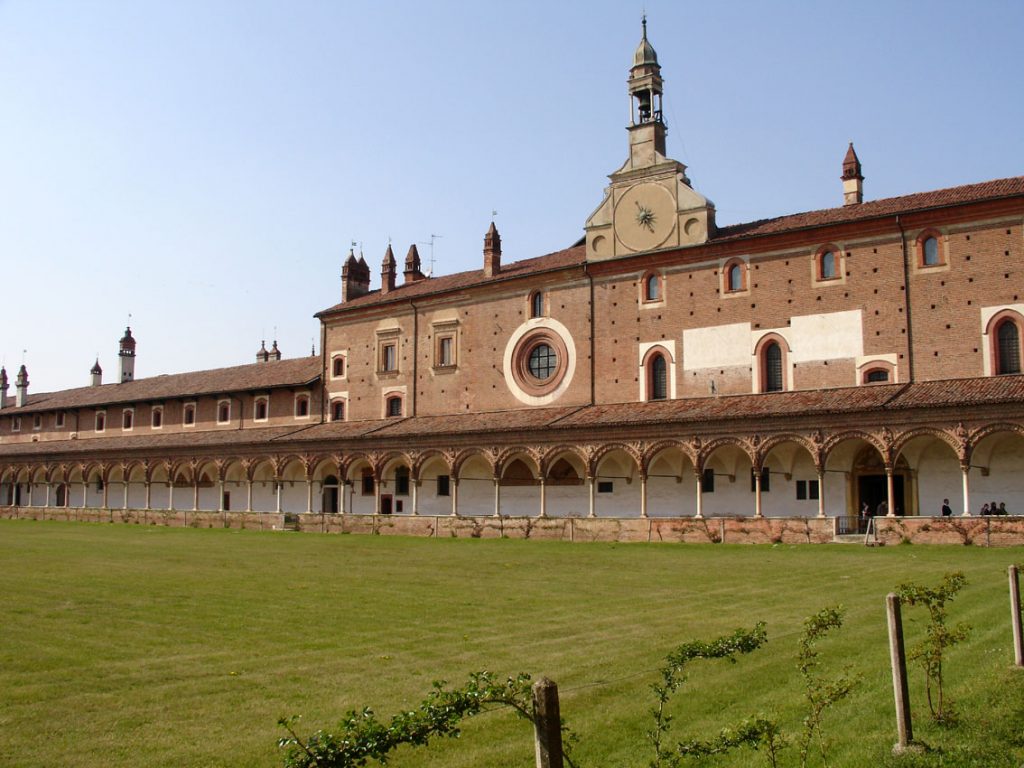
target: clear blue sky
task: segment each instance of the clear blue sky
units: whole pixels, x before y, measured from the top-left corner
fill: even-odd
[[[840,164],[851,139],[864,165],[868,199],[1024,174],[1024,4],[1018,0],[978,2],[622,2],[259,2],[252,0],[104,1],[0,0],[0,255],[4,269],[0,353],[12,378],[25,349],[33,393],[84,385],[97,352],[109,382],[116,376],[116,347],[130,312],[138,342],[137,377],[251,362],[262,337],[277,337],[286,357],[307,354],[320,329],[312,314],[340,300],[340,268],[351,241],[360,242],[378,285],[380,262],[390,237],[400,262],[410,244],[436,235],[435,272],[446,273],[480,267],[483,236],[495,208],[506,262],[558,250],[577,240],[608,179],[626,156],[627,76],[644,6],[665,79],[669,154],[687,164],[693,185],[716,203],[720,225],[841,204]]]

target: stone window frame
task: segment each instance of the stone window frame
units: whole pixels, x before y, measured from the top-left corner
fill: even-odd
[[[17,415],[12,417],[11,424],[11,432],[21,432],[21,415]]]
[[[789,391],[793,390],[792,372],[789,362],[789,357],[792,351],[787,340],[780,334],[773,332],[768,332],[759,338],[755,346],[754,352],[755,364],[751,367],[756,376],[753,392],[760,394]],[[781,354],[781,389],[766,390],[767,371],[767,351],[772,343],[777,344]]]
[[[639,350],[639,397],[641,402],[655,402],[676,399],[676,349],[674,340],[662,340],[662,341],[642,343]],[[666,367],[665,396],[656,400],[652,397],[653,381],[651,368],[655,357],[660,355],[664,359]]]
[[[1024,317],[1014,309],[1003,309],[992,316],[987,324],[986,333],[988,337],[990,366],[989,374],[993,376],[1014,375],[1024,372]],[[1013,325],[1017,334],[1017,371],[1000,372],[1003,362],[1000,350],[999,331],[1008,323]]]
[[[164,407],[161,405],[155,405],[151,407],[150,429],[163,429],[163,415]]]
[[[348,350],[336,350],[331,353],[330,376],[330,380],[342,380],[347,379],[348,367],[347,360]],[[341,372],[336,372],[340,362]]]
[[[567,346],[559,333],[545,326],[538,326],[523,335],[516,345],[512,355],[511,373],[518,387],[527,395],[537,397],[549,394],[557,389],[562,382],[568,369],[568,358],[569,352]],[[529,366],[531,354],[542,345],[547,345],[554,351],[557,363],[554,372],[545,379],[539,379],[532,374]]]
[[[105,432],[106,422],[106,410],[97,410],[94,414],[94,432],[99,433]]]
[[[389,378],[398,376],[401,372],[400,346],[402,331],[398,327],[385,330],[377,330],[376,335],[377,341],[376,370],[378,377]],[[389,358],[388,348],[392,350]]]
[[[311,394],[307,391],[295,392],[293,399],[293,418],[297,420],[307,420],[311,418],[312,408]]]
[[[948,268],[949,264],[946,252],[946,239],[941,231],[935,228],[928,228],[921,231],[918,235],[915,242],[915,250],[916,256],[915,263],[918,270],[927,271],[937,270]],[[936,262],[931,264],[926,263],[926,242],[930,239],[934,239],[936,243]]]
[[[846,266],[845,262],[846,252],[835,243],[830,242],[822,245],[815,250],[811,263],[812,275],[812,282],[816,285],[840,285],[846,283]],[[833,257],[833,274],[830,278],[825,276],[825,256],[830,253]]]
[[[332,396],[330,400],[330,406],[328,414],[329,421],[346,421],[348,414],[348,397]],[[336,408],[341,407],[341,415],[339,419],[336,415]]]
[[[41,413],[33,414],[33,431],[41,431],[42,427],[43,418]]]
[[[385,418],[401,418],[404,414],[404,398],[401,393],[391,392],[384,396],[384,410]]]
[[[182,419],[183,428],[194,428],[197,421],[197,405],[195,401],[188,401],[183,404]]]
[[[433,366],[434,371],[449,372],[455,370],[458,366],[458,320],[451,320],[432,323],[432,331],[434,338],[433,351]],[[443,354],[445,340],[449,342],[450,352],[449,359],[445,362]]]
[[[639,303],[642,308],[652,308],[664,306],[666,299],[666,281],[664,273],[654,270],[648,270],[642,275],[638,284],[639,290]]]
[[[122,431],[133,431],[135,420],[135,407],[122,408]]]
[[[219,425],[226,425],[231,423],[231,416],[232,404],[230,398],[219,398],[217,402],[216,419],[216,423]]]
[[[548,316],[545,310],[547,305],[545,294],[541,289],[535,289],[529,293],[527,302],[528,316],[531,320]]]
[[[61,429],[65,428],[66,419],[66,415],[64,411],[57,411],[54,415],[54,429]]]
[[[732,298],[750,295],[750,265],[746,259],[739,257],[731,257],[723,263],[720,272],[720,295],[724,298]],[[738,270],[740,284],[738,288],[733,288],[731,279],[734,269]]]
[[[269,395],[257,395],[253,401],[253,422],[263,423],[269,421],[270,407],[270,399]],[[259,414],[260,405],[264,405],[264,410],[262,418]]]

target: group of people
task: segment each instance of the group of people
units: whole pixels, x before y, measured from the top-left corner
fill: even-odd
[[[981,508],[979,512],[979,516],[984,516],[1009,515],[1004,502],[999,502],[993,501],[990,503],[985,503]],[[950,508],[948,499],[944,499],[941,508],[941,516],[948,517],[952,515],[952,509]]]
[[[992,516],[997,515],[1004,516],[1008,514],[1006,507],[1005,502],[998,502],[993,501],[983,505],[979,513],[982,517],[987,515]]]

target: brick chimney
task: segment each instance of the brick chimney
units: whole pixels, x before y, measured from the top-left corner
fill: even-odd
[[[492,277],[500,272],[501,266],[501,242],[499,233],[493,221],[492,221],[484,240],[484,274],[488,277]]]
[[[859,204],[863,203],[863,178],[861,165],[857,156],[852,142],[850,142],[848,150],[844,159],[842,176],[844,196],[844,206]]]
[[[9,388],[8,376],[4,367],[0,367],[0,409],[7,407],[7,395]]]
[[[277,343],[276,338],[273,342],[272,347],[268,354],[268,361],[280,361],[282,356]]]
[[[416,243],[410,246],[405,260],[404,273],[403,271],[405,283],[410,283],[425,279],[421,269],[421,262]]]
[[[22,363],[16,378],[16,407],[22,407],[27,404],[29,381],[26,366]]]
[[[90,372],[90,380],[91,386],[96,387],[101,386],[102,382],[102,369],[97,358]]]
[[[396,281],[396,261],[390,244],[389,243],[382,263],[381,274],[381,293],[386,294],[395,289]]]
[[[368,266],[361,256],[358,261],[354,255],[354,251],[350,249],[350,252],[343,266],[342,275],[342,302],[347,301],[365,295],[369,292],[370,275]]]

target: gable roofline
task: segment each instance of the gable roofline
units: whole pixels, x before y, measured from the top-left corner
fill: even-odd
[[[320,355],[279,361],[254,363],[215,369],[141,378],[128,382],[91,386],[30,395],[25,406],[4,409],[1,415],[18,415],[35,412],[112,406],[244,392],[314,385],[321,378],[321,362]]]

